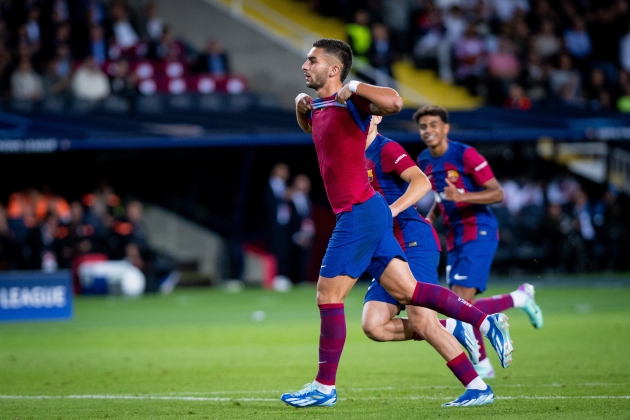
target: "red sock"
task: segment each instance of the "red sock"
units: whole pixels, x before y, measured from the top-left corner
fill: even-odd
[[[483,312],[487,314],[492,314],[502,312],[507,309],[514,307],[514,303],[511,294],[505,294],[503,295],[498,295],[490,297],[478,299],[473,302],[474,306]]]
[[[478,375],[468,357],[462,352],[461,354],[447,363],[447,365],[464,386],[466,386],[478,376]]]
[[[470,324],[476,328],[480,327],[486,317],[484,313],[456,294],[448,289],[437,285],[426,283],[417,282],[416,287],[411,300],[411,305],[426,307],[444,315]]]
[[[425,340],[421,337],[414,331],[413,338],[413,340],[418,341],[423,341]],[[440,319],[439,321],[442,326],[445,327],[446,327],[446,319]]]
[[[335,385],[336,375],[338,365],[343,349],[346,337],[346,324],[343,303],[319,304],[320,316],[321,320],[319,350],[319,367],[316,380],[322,384],[327,385]]]

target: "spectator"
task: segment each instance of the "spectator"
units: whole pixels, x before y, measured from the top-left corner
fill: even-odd
[[[489,0],[489,4],[491,5],[493,11],[500,21],[505,22],[510,21],[517,12],[522,13],[529,11],[529,4],[527,0]]]
[[[125,99],[132,103],[137,93],[137,79],[130,71],[129,64],[126,60],[120,59],[115,63],[115,67],[114,73],[111,77],[110,82],[112,94],[116,95]]]
[[[527,89],[528,96],[534,101],[540,100],[546,97],[549,90],[549,64],[543,64],[538,53],[532,49],[529,52],[527,60],[523,69],[524,70],[524,74],[522,78]]]
[[[265,187],[263,200],[264,204],[266,240],[269,251],[276,257],[278,269],[278,275],[288,277],[290,269],[290,257],[292,238],[291,227],[289,223],[291,219],[291,207],[288,201],[289,197],[288,195],[287,182],[289,178],[289,167],[284,163],[277,163],[273,168],[270,175],[268,184]]]
[[[562,44],[559,38],[555,34],[555,28],[553,22],[546,18],[542,23],[540,32],[534,37],[534,46],[537,52],[543,59],[547,59],[559,53]]]
[[[564,38],[566,47],[569,53],[575,58],[579,60],[584,60],[592,53],[592,46],[590,36],[586,29],[586,25],[583,18],[580,16],[576,16],[573,20],[573,24],[572,28],[565,31]]]
[[[486,69],[485,45],[481,39],[477,34],[475,24],[469,23],[463,36],[455,45],[455,56],[457,61],[456,74],[456,80],[465,86],[471,94],[477,94],[477,87]]]
[[[489,84],[489,101],[496,103],[501,103],[502,99],[506,96],[509,91],[509,87],[516,79],[520,72],[520,68],[518,60],[513,50],[510,40],[505,37],[499,38],[498,50],[495,52],[491,52],[488,57],[488,71],[490,79]]]
[[[312,243],[315,233],[315,226],[313,218],[312,206],[309,197],[311,187],[310,178],[306,175],[301,174],[296,176],[289,190],[289,195],[291,199],[292,208],[291,229],[292,233],[291,258],[291,268],[289,277],[296,283],[303,283],[307,281],[308,265]]]
[[[99,66],[103,65],[107,61],[108,57],[108,47],[105,38],[103,28],[98,24],[93,24],[90,28],[90,52]]]
[[[410,49],[409,45],[410,29],[409,25],[410,21],[409,17],[416,5],[414,0],[383,0],[382,6],[383,16],[383,21],[387,27],[390,33],[392,45],[392,49],[396,54],[403,55],[407,54]]]
[[[622,67],[625,71],[630,72],[630,22],[629,22],[627,31],[620,41],[619,57],[619,61]]]
[[[550,85],[553,92],[567,103],[574,103],[578,100],[580,93],[580,88],[581,84],[580,79],[580,74],[573,67],[571,58],[568,54],[564,53],[559,56],[559,68],[552,69],[550,76]]]
[[[39,21],[40,19],[40,11],[39,7],[35,6],[30,9],[27,19],[24,25],[28,38],[29,44],[34,45],[39,45],[40,41],[40,36],[41,34]]]
[[[113,24],[112,29],[115,43],[124,50],[132,48],[140,41],[136,31],[129,21],[127,11],[122,3],[116,3],[112,6],[111,15]]]
[[[367,55],[372,43],[372,39],[371,30],[369,26],[369,13],[364,9],[359,9],[355,14],[353,23],[346,25],[346,31],[348,39],[348,42],[352,49],[354,57],[354,66],[360,70],[361,66],[367,63],[368,61]]]
[[[183,60],[185,57],[185,47],[173,37],[171,28],[168,25],[164,27],[161,38],[156,42],[152,43],[148,54],[150,58],[158,60],[165,60],[170,57],[179,60]],[[219,43],[214,47],[219,49],[223,52]]]
[[[519,110],[525,111],[531,109],[532,105],[531,101],[525,94],[524,89],[520,85],[516,83],[512,83],[509,88],[509,97],[505,100],[504,106],[506,109]]]
[[[43,83],[44,91],[46,96],[62,96],[68,94],[70,91],[70,75],[59,71],[60,67],[59,58],[55,57],[48,62],[46,71],[43,77]]]
[[[154,2],[150,2],[145,5],[144,19],[141,26],[143,38],[149,41],[159,41],[162,35],[164,28],[164,22],[161,17],[158,16],[157,12],[157,8]]]
[[[72,79],[72,92],[76,98],[91,101],[98,101],[108,96],[111,91],[108,78],[99,68],[93,56],[88,56],[84,62],[75,73]]]
[[[382,24],[377,23],[372,26],[373,40],[370,50],[368,54],[370,63],[377,71],[375,79],[376,84],[380,86],[387,86],[391,85],[391,79],[393,76],[392,67],[395,57],[395,53],[392,48],[392,44],[390,43],[388,30],[386,26]]]
[[[199,73],[209,73],[217,77],[226,77],[230,72],[230,68],[227,54],[217,39],[210,39],[207,43],[204,53],[200,55],[195,66],[196,71]]]
[[[13,98],[24,100],[40,100],[44,94],[42,77],[34,71],[30,62],[28,59],[23,58],[20,62],[18,67],[11,76],[11,89]]]
[[[617,106],[617,110],[623,113],[630,113],[630,84],[627,84],[623,86],[623,93],[619,98],[617,101],[616,106]]]

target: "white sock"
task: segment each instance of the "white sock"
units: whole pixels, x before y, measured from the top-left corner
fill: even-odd
[[[489,323],[488,318],[486,315],[486,317],[479,328],[479,330],[482,334],[482,335],[486,336],[489,330],[490,326],[490,321]]]
[[[457,324],[457,320],[451,318],[447,318],[446,320],[446,324],[445,329],[451,334],[453,334]]]
[[[476,365],[477,367],[492,368],[492,366],[490,362],[488,357],[485,358],[479,361],[480,362]]]
[[[332,386],[319,383],[316,379],[313,383],[314,383],[319,391],[325,394],[329,394],[336,388],[335,385],[332,385]]]
[[[514,291],[509,293],[512,298],[514,303],[514,307],[518,308],[522,308],[529,297],[526,293],[520,290],[519,290]]]
[[[466,384],[466,389],[483,390],[487,389],[487,385],[478,375],[476,378],[471,381],[467,386]]]

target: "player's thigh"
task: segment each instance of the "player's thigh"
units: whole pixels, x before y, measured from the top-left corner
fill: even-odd
[[[371,198],[363,203],[354,205],[351,211],[340,213],[337,217],[337,222],[326,251],[320,270],[320,277],[332,278],[344,275],[357,278],[366,270],[372,261],[372,257],[380,242],[382,237],[387,231],[391,232],[391,212],[380,195]]]
[[[477,293],[485,291],[493,259],[498,245],[498,241],[486,240],[481,241],[474,241],[463,244],[450,251],[447,255],[447,282],[451,288],[457,287],[476,289]]]
[[[392,320],[400,311],[400,307],[397,303],[395,304],[382,301],[372,300],[365,303],[363,307],[362,318],[362,327],[364,331],[372,331],[383,328],[383,326]]]
[[[380,283],[385,289],[391,295],[400,303],[406,305],[411,303],[411,299],[415,290],[417,282],[411,272],[408,264],[405,260],[395,257],[390,261],[380,278]]]

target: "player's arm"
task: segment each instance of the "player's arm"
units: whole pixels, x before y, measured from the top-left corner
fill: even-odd
[[[296,108],[296,115],[297,121],[301,129],[307,133],[312,133],[312,128],[309,119],[309,115],[312,110],[311,97],[305,93],[301,93],[295,98]]]
[[[347,100],[351,97],[353,93],[364,98],[370,102],[370,113],[373,115],[385,116],[398,113],[402,108],[403,102],[396,90],[386,87],[380,87],[356,81],[352,81],[340,88],[336,98],[339,103],[345,104]]]
[[[441,213],[441,209],[436,200],[433,204],[430,210],[426,216],[425,218],[429,223],[433,225],[434,223],[439,217]]]
[[[457,202],[465,202],[473,204],[481,204],[488,205],[498,203],[503,201],[504,195],[503,191],[495,176],[481,185],[484,189],[482,191],[474,192],[467,192],[460,190],[447,178],[446,181],[448,185],[444,190],[444,199]]]
[[[405,193],[389,206],[392,212],[392,216],[395,217],[401,212],[418,202],[425,194],[431,190],[431,185],[426,175],[415,165],[404,170],[400,175],[401,178],[409,184]]]

